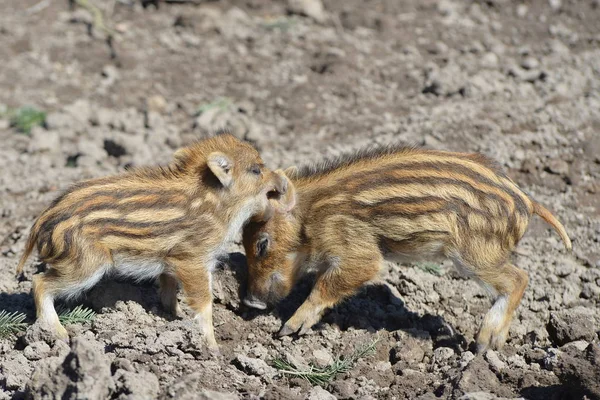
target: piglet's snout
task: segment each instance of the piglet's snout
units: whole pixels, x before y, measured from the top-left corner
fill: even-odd
[[[244,298],[243,303],[249,307],[257,309],[263,310],[267,308],[267,304],[259,299],[252,295],[249,295]]]
[[[274,187],[275,185],[274,190],[276,197],[279,197],[286,194],[288,189],[288,183],[287,179],[279,174],[275,173],[276,178],[275,180]]]

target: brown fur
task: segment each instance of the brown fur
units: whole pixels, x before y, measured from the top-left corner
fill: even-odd
[[[563,227],[545,208],[533,201],[506,176],[494,162],[478,154],[453,153],[410,148],[391,147],[360,152],[355,155],[299,170],[294,167],[287,172],[295,190],[289,190],[284,201],[290,204],[297,200],[297,205],[290,213],[279,213],[267,222],[252,222],[244,230],[244,243],[249,265],[249,286],[246,304],[260,308],[287,295],[296,281],[309,266],[317,268],[318,278],[308,299],[284,325],[280,334],[303,333],[318,321],[323,311],[356,292],[359,287],[376,278],[385,257],[406,260],[449,258],[462,270],[482,283],[497,299],[483,321],[477,340],[480,351],[489,347],[500,348],[504,344],[513,314],[521,299],[528,282],[527,273],[508,262],[509,255],[524,234],[532,214],[539,214],[558,231],[567,248],[571,249],[571,243]]]
[[[41,260],[47,262],[49,268],[46,273],[34,276],[33,289],[38,317],[53,325],[60,337],[67,338],[67,333],[58,320],[52,302],[57,297],[74,297],[95,284],[103,275],[112,274],[129,276],[140,280],[159,276],[162,303],[167,309],[176,313],[178,309],[176,294],[179,281],[183,287],[189,304],[196,314],[210,347],[216,348],[212,324],[211,271],[224,251],[223,244],[234,237],[249,218],[257,215],[268,216],[271,206],[267,196],[274,192],[285,193],[287,183],[283,176],[266,169],[257,151],[250,145],[226,133],[199,142],[176,153],[174,162],[167,167],[142,168],[121,175],[86,181],[76,184],[58,198],[39,216],[32,229],[17,271],[21,272],[29,255],[36,246]]]

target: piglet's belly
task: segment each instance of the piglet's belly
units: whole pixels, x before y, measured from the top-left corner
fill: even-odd
[[[125,256],[114,256],[114,265],[111,269],[111,274],[120,277],[132,279],[137,281],[150,280],[156,278],[165,271],[165,265],[162,260],[150,259],[146,259],[137,257]]]

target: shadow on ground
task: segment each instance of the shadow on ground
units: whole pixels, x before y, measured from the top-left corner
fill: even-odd
[[[401,330],[413,335],[418,331],[427,331],[434,341],[434,347],[451,347],[457,350],[466,350],[469,344],[465,338],[440,316],[429,314],[422,315],[412,312],[405,307],[405,303],[393,293],[386,284],[371,284],[360,289],[358,293],[344,301],[325,313],[321,321],[313,327],[314,331],[322,328],[324,324],[337,325],[342,331],[350,328],[364,329],[374,332],[381,330],[393,331]],[[289,295],[271,310],[261,311],[242,305],[247,312],[243,313],[244,319],[252,319],[266,312],[274,312],[280,318],[283,323],[288,320],[309,295],[316,278],[315,274],[308,274],[297,284]],[[245,255],[238,253],[230,253],[227,261],[239,283],[239,297],[244,298],[247,282],[247,268]]]

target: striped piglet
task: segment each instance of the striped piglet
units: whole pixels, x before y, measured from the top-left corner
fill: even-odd
[[[249,219],[254,216],[266,219],[273,214],[272,207],[278,203],[270,199],[286,192],[287,181],[283,175],[266,169],[258,153],[251,145],[226,134],[220,134],[178,151],[172,164],[167,167],[142,168],[116,176],[90,180],[76,184],[55,200],[39,217],[33,226],[17,270],[21,272],[29,255],[36,246],[41,260],[47,263],[48,271],[32,278],[37,317],[52,326],[60,338],[68,338],[67,330],[60,324],[53,302],[58,297],[73,298],[95,285],[105,275],[120,275],[140,280],[159,277],[161,300],[164,307],[176,314],[179,310],[176,294],[180,282],[210,349],[217,349],[212,320],[211,272],[225,251],[225,244],[235,238]]]
[[[354,293],[364,284],[376,278],[384,258],[407,261],[449,258],[461,270],[481,283],[494,297],[494,304],[484,318],[477,337],[478,350],[483,351],[489,347],[500,349],[505,342],[511,320],[528,283],[528,273],[509,262],[509,256],[525,232],[532,214],[537,214],[553,226],[569,250],[572,244],[564,228],[546,208],[534,201],[503,173],[495,163],[482,155],[444,152],[402,147],[385,147],[365,151],[301,170],[293,168],[286,171],[291,181],[284,200],[287,205],[298,204],[288,212],[279,213],[267,222],[252,222],[244,229],[244,244],[249,266],[249,286],[245,303],[249,306],[262,309],[286,296],[303,272],[312,267],[318,270],[316,283],[308,298],[282,328],[280,335],[286,335],[299,331],[301,335],[318,322],[323,312]]]

